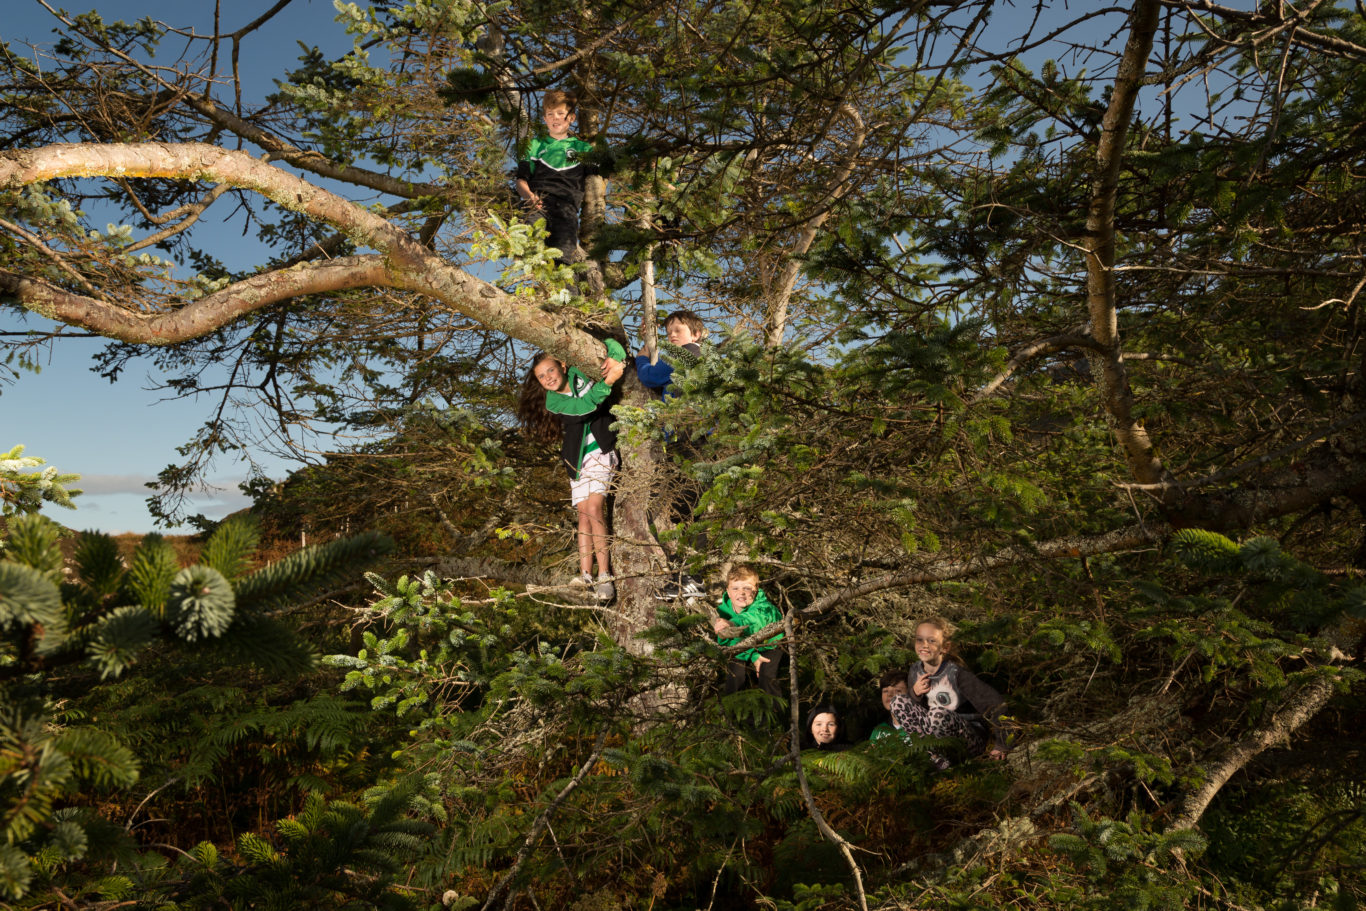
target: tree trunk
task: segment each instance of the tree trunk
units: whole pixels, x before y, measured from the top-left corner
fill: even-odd
[[[653,647],[639,635],[654,624],[659,585],[668,567],[666,556],[650,528],[651,508],[658,494],[663,466],[663,451],[656,440],[633,441],[624,433],[617,441],[622,463],[614,502],[612,564],[616,579],[617,603],[611,626],[614,640],[633,654],[644,655],[652,653]],[[651,397],[631,372],[627,374],[624,402],[638,407],[646,404]]]
[[[1116,305],[1115,264],[1115,217],[1117,189],[1132,115],[1159,20],[1160,0],[1138,0],[1131,15],[1131,30],[1116,76],[1110,102],[1103,119],[1082,247],[1087,269],[1087,302],[1090,318],[1090,331],[1101,350],[1088,353],[1113,432],[1123,448],[1131,471],[1141,483],[1160,483],[1169,477],[1141,423],[1133,417],[1133,399],[1121,348]]]

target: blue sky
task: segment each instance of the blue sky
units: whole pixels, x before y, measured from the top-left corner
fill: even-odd
[[[153,530],[144,501],[150,492],[145,486],[164,467],[179,460],[176,450],[209,415],[213,402],[173,401],[156,391],[150,363],[133,363],[114,386],[90,371],[90,357],[103,343],[96,340],[71,340],[52,352],[39,375],[23,374],[14,384],[0,385],[0,452],[23,443],[27,455],[42,457],[65,472],[81,473],[86,494],[78,499],[79,511],[55,510],[54,517],[71,526],[115,532]],[[350,46],[350,39],[334,20],[335,11],[328,0],[295,0],[266,27],[243,43],[241,65],[247,98],[259,97],[299,54],[297,39],[301,36],[337,55]],[[76,0],[67,7],[75,12],[95,8],[108,20],[149,17],[204,35],[213,32],[213,0]],[[52,45],[54,19],[37,0],[9,0],[0,35],[16,51],[25,44]],[[208,474],[211,489],[193,500],[190,509],[218,518],[247,504],[237,488],[249,471],[244,463],[221,457]],[[217,231],[213,252],[231,267],[244,268],[256,260],[254,244],[236,228]],[[1115,13],[1079,28],[1072,40],[1090,39],[1118,54],[1123,16]],[[240,0],[223,6],[222,32],[230,32],[259,17],[275,0]],[[1028,22],[1027,7],[1019,7],[1016,16],[1002,15],[988,27],[1008,32]],[[279,458],[257,455],[262,468],[272,477],[282,478],[291,466]],[[1073,67],[1080,65],[1060,43],[1028,53],[1030,58],[1058,54]],[[183,39],[167,35],[159,49],[164,60],[176,59]],[[19,329],[15,317],[0,313],[0,331]],[[23,328],[35,327],[40,321],[33,316]],[[1091,61],[1098,66],[1107,58]]]
[[[72,527],[120,533],[153,531],[153,521],[144,504],[150,492],[145,486],[165,466],[178,460],[176,450],[209,415],[210,403],[167,400],[164,393],[154,391],[150,362],[134,363],[114,385],[90,371],[91,356],[105,344],[99,340],[72,339],[58,346],[43,360],[40,374],[22,373],[16,382],[0,386],[0,452],[23,443],[26,455],[44,458],[62,471],[82,474],[77,510],[48,509],[53,518]],[[327,0],[295,0],[253,41],[244,41],[241,65],[249,94],[262,94],[299,53],[296,36],[315,43],[326,39],[339,52],[351,42],[334,20],[335,11]],[[214,3],[207,0],[88,0],[62,4],[72,13],[95,9],[107,20],[151,18],[203,34],[212,34]],[[236,487],[249,473],[246,464],[221,457],[209,474],[210,489],[193,498],[191,511],[219,518],[248,504]],[[26,44],[52,45],[54,19],[36,0],[10,0],[0,30],[0,36],[16,53]],[[259,17],[275,0],[240,0],[222,6],[222,31],[232,31]],[[232,266],[251,257],[251,245],[238,231],[221,231],[223,247],[215,252]],[[257,455],[269,475],[281,479],[289,467],[281,459]],[[39,327],[44,322],[35,317],[20,325],[12,316],[0,315],[0,331]],[[161,45],[161,54],[176,57],[180,40],[169,36]]]

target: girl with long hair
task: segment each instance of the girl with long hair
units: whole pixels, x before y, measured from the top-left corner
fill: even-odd
[[[623,375],[625,351],[615,340],[607,339],[608,356],[602,363],[603,380],[595,382],[547,353],[537,354],[523,384],[516,411],[520,422],[530,437],[548,444],[561,440],[561,457],[571,479],[571,500],[578,512],[577,547],[581,571],[573,583],[594,586],[595,598],[605,603],[616,595],[610,571],[610,553],[605,504],[618,460],[609,402],[613,384]],[[592,572],[595,557],[598,570],[595,582]]]

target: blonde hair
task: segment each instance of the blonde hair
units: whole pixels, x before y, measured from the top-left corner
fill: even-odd
[[[959,664],[963,663],[952,646],[954,636],[959,628],[953,623],[938,615],[928,615],[919,619],[916,624],[917,632],[920,625],[929,625],[939,630],[943,639],[944,657]]]
[[[757,586],[760,581],[760,576],[755,568],[747,564],[737,564],[731,568],[727,575],[726,580],[728,584],[733,581],[744,580],[753,581]]]

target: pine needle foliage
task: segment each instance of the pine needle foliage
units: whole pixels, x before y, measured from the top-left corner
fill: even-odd
[[[10,519],[0,559],[0,838],[0,896],[18,900],[39,882],[87,861],[94,843],[103,853],[131,857],[129,833],[118,829],[114,837],[89,837],[104,825],[97,817],[60,816],[64,801],[91,800],[131,788],[139,779],[140,763],[127,741],[105,726],[86,722],[80,712],[58,707],[59,699],[75,692],[91,703],[89,688],[127,675],[150,660],[160,664],[214,655],[283,671],[309,668],[312,653],[293,628],[263,612],[266,607],[337,582],[388,550],[385,539],[371,535],[324,544],[246,577],[242,574],[259,539],[248,523],[228,522],[208,540],[206,552],[251,594],[244,606],[227,574],[205,563],[180,569],[160,536],[144,538],[126,569],[112,538],[88,533],[77,542],[70,580],[61,581],[60,532],[54,522],[35,514]],[[206,742],[201,778],[227,755],[236,738],[293,736],[300,725],[319,724],[301,738],[306,748],[336,755],[347,741],[346,712],[326,701],[295,714],[273,712],[215,732]],[[96,893],[118,893],[123,887],[117,879],[90,885]],[[346,861],[374,865],[376,859],[349,855]],[[390,821],[385,832],[402,833],[406,824]],[[165,742],[147,742],[142,747],[160,754]],[[132,869],[148,869],[145,858],[128,862]],[[389,820],[396,812],[385,803],[378,808]],[[374,886],[381,901],[388,887]]]
[[[59,543],[62,529],[54,522],[36,514],[26,514],[10,520],[6,523],[4,546],[0,551],[0,560],[30,567],[42,573],[55,584],[61,582],[62,558]]]
[[[70,509],[76,508],[71,499],[83,492],[79,489],[67,486],[79,480],[80,475],[59,473],[55,466],[47,466],[43,458],[22,455],[26,446],[18,445],[5,452],[0,452],[0,516],[22,515],[35,512],[46,502]]]
[[[396,887],[409,862],[422,850],[433,828],[406,816],[412,789],[403,785],[379,791],[363,804],[309,797],[300,813],[277,823],[274,838],[247,833],[237,839],[237,859],[230,863],[210,844],[202,844],[178,865],[176,873],[184,884],[164,907],[178,909],[236,908],[287,909],[333,906],[405,911],[416,906],[411,897]]]
[[[246,575],[234,586],[237,602],[243,611],[259,612],[277,608],[308,593],[323,590],[355,577],[358,570],[392,551],[392,544],[388,536],[375,532],[368,532],[296,551],[283,559]]]
[[[1197,858],[1206,848],[1206,840],[1197,832],[1188,829],[1165,833],[1155,832],[1149,823],[1134,813],[1127,820],[1092,819],[1081,806],[1073,803],[1073,831],[1050,836],[1050,848],[1070,861],[1074,871],[1077,907],[1103,909],[1123,908],[1135,911],[1176,911],[1187,907],[1195,893],[1195,885],[1182,872],[1182,863]]]
[[[695,636],[696,618],[671,613],[649,634],[658,651],[647,660],[588,633],[563,641],[514,634],[527,607],[510,600],[480,607],[464,603],[451,585],[428,573],[422,578],[373,579],[381,596],[370,608],[361,649],[354,655],[329,655],[326,662],[346,670],[343,688],[368,693],[373,710],[402,720],[408,732],[393,754],[406,767],[426,774],[421,812],[442,827],[440,838],[415,869],[415,884],[473,894],[487,892],[488,871],[504,869],[519,856],[535,819],[546,813],[557,845],[529,852],[514,884],[533,884],[540,903],[562,906],[598,889],[637,896],[662,887],[681,902],[706,891],[721,876],[742,906],[771,894],[771,846],[806,817],[806,806],[788,755],[785,708],[754,689],[721,700],[709,680],[725,659],[712,640]],[[828,816],[846,833],[871,825],[881,832],[915,832],[915,822],[932,816],[930,760],[899,742],[895,745],[866,744],[841,755],[807,754],[808,775]],[[1000,774],[974,785],[969,774],[955,799],[975,813],[989,813],[1003,798]],[[692,692],[674,713],[661,714],[637,707],[657,694],[661,678]],[[813,869],[794,860],[784,890],[812,881]],[[660,887],[655,871],[669,871]]]
[[[159,534],[151,533],[144,537],[130,560],[126,581],[129,591],[143,608],[164,618],[164,606],[170,597],[171,584],[178,569],[174,548]]]
[[[0,632],[23,629],[31,632],[32,638],[37,640],[39,652],[55,650],[64,639],[63,632],[66,618],[62,607],[61,592],[46,574],[27,565],[0,560]],[[22,643],[20,649],[28,647],[28,643]]]
[[[257,521],[245,515],[232,516],[220,524],[206,544],[200,556],[201,563],[215,570],[231,582],[239,579],[249,568],[251,558],[260,545],[260,533]]]
[[[76,576],[82,589],[81,596],[91,604],[116,595],[123,582],[124,570],[117,543],[109,535],[96,532],[87,532],[81,536],[74,556]]]

